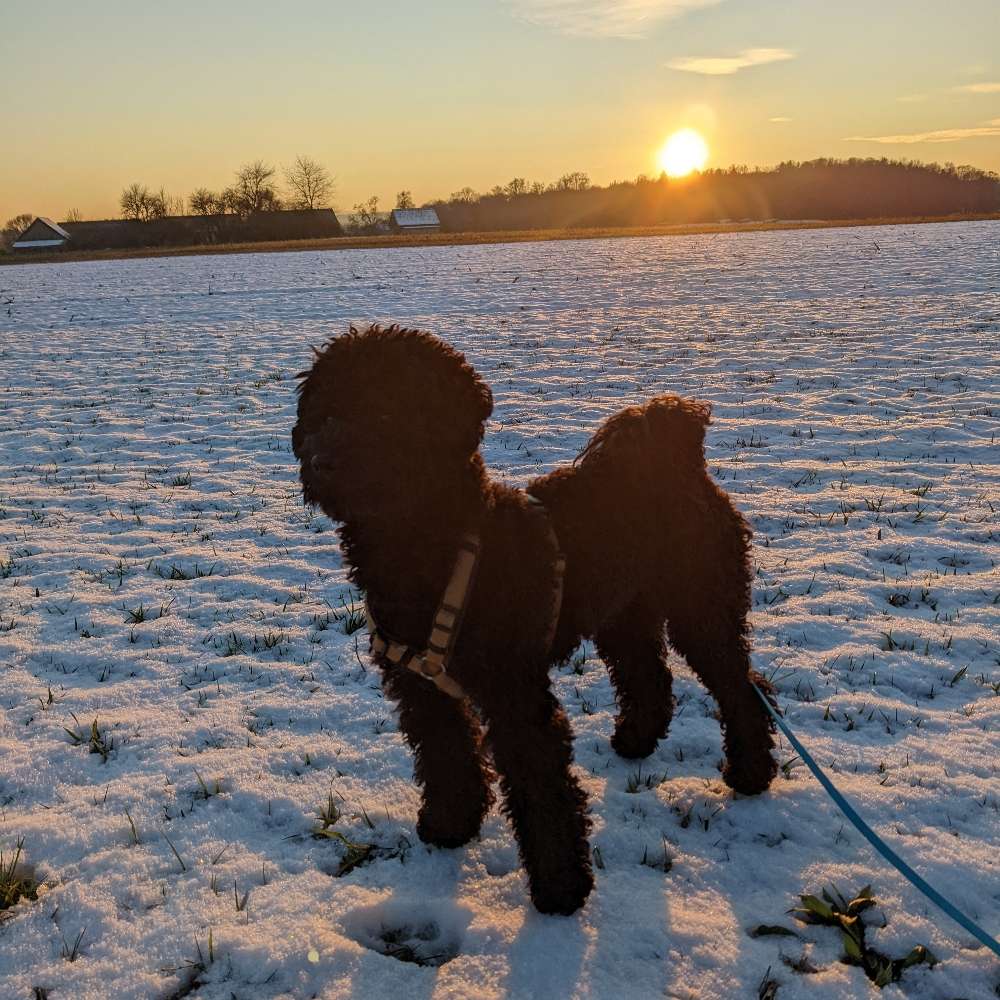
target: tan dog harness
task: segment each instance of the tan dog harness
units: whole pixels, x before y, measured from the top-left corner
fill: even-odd
[[[462,536],[455,564],[434,618],[426,650],[418,651],[386,636],[376,623],[366,600],[365,609],[370,639],[370,651],[396,665],[400,665],[428,679],[445,694],[457,699],[466,697],[464,690],[447,672],[447,663],[454,646],[478,565],[480,542],[479,534],[467,533]],[[562,602],[565,559],[544,506],[528,493],[527,498],[546,520],[548,532],[556,552],[553,610],[545,649],[550,648],[558,622]]]

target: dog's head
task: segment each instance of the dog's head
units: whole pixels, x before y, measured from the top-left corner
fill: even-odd
[[[493,403],[490,389],[459,352],[431,334],[401,328],[373,326],[361,332],[354,329],[330,341],[317,354],[311,370],[300,374],[298,418],[292,434],[294,453],[299,460],[305,502],[319,505],[332,519],[345,520],[356,514],[412,504],[415,495],[432,495],[446,489],[476,453]]]

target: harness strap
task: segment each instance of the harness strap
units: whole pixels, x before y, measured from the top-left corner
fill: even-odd
[[[481,538],[475,533],[467,533],[462,536],[452,572],[436,611],[426,649],[419,651],[391,639],[382,632],[372,615],[366,599],[365,609],[371,652],[426,678],[447,695],[457,699],[466,698],[465,690],[447,672],[447,663],[454,647],[478,565]],[[527,493],[527,500],[545,517],[549,538],[556,552],[553,610],[546,641],[546,649],[550,648],[555,634],[562,602],[564,576],[566,562],[543,504]]]
[[[423,676],[445,693],[456,699],[465,698],[465,692],[459,684],[446,673],[445,664],[452,650],[478,563],[480,544],[478,534],[466,533],[462,537],[453,569],[433,621],[427,648],[420,652],[387,637],[382,633],[373,617],[366,600],[365,609],[370,639],[371,652]]]
[[[563,600],[566,559],[544,504],[530,493],[525,493],[526,497],[529,502],[545,519],[548,536],[556,555],[554,563],[554,571],[555,577],[554,584],[553,607],[545,644],[546,649],[551,649],[557,628]]]

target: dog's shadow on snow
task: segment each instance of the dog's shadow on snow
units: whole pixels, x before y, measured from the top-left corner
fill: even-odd
[[[580,914],[569,917],[551,917],[541,915],[531,909],[509,951],[509,971],[505,992],[508,997],[543,997],[547,1000],[559,1000],[577,995],[579,991],[579,982],[589,942],[588,935]]]

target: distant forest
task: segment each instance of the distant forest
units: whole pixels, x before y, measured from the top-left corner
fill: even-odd
[[[584,174],[569,174],[555,185],[530,184],[519,178],[484,195],[466,189],[431,204],[438,212],[444,231],[472,231],[661,225],[737,221],[927,217],[957,214],[1000,213],[1000,175],[968,166],[941,165],[883,159],[819,159],[802,162],[784,162],[773,168],[753,169],[742,166],[708,170],[681,179],[640,177],[633,181],[615,182],[605,187],[591,186]]]

